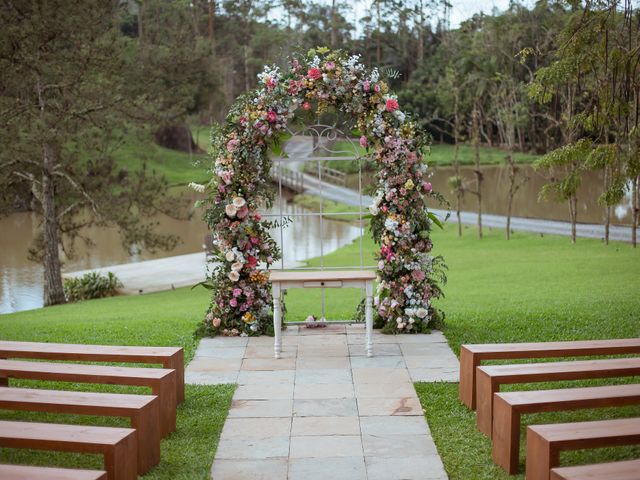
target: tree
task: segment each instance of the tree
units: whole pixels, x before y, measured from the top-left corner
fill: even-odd
[[[152,101],[152,96],[138,91],[139,66],[131,40],[120,34],[118,2],[95,0],[44,0],[40,2],[5,2],[0,14],[0,68],[3,72],[0,82],[0,138],[3,148],[0,152],[0,214],[9,213],[16,198],[20,198],[42,216],[41,232],[31,250],[32,258],[42,260],[44,268],[44,304],[51,305],[65,302],[61,276],[60,249],[71,256],[75,239],[82,238],[83,229],[92,225],[117,225],[125,245],[151,249],[174,247],[177,237],[155,233],[153,217],[156,213],[176,211],[175,204],[166,195],[166,181],[146,170],[131,172],[118,168],[111,156],[112,149],[118,146],[118,141],[131,126],[124,120],[144,116],[146,102]]]

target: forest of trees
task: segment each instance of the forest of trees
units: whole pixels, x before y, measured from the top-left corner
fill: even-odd
[[[156,234],[150,219],[154,213],[176,211],[167,193],[166,181],[141,166],[139,172],[122,172],[111,157],[115,146],[128,133],[143,127],[157,132],[195,122],[208,125],[223,118],[236,97],[254,87],[265,64],[283,64],[289,54],[323,46],[359,53],[368,66],[377,67],[396,91],[404,111],[412,113],[437,141],[456,145],[453,163],[457,169],[457,145],[467,142],[476,148],[475,191],[479,214],[482,209],[482,179],[478,149],[481,144],[504,148],[517,191],[516,171],[510,153],[517,151],[543,154],[536,167],[553,172],[543,194],[568,203],[575,237],[576,195],[582,173],[592,169],[605,172],[600,202],[606,209],[607,232],[612,208],[626,192],[632,195],[634,245],[638,217],[640,165],[640,13],[632,0],[540,0],[531,7],[512,0],[507,11],[476,15],[454,28],[449,25],[450,5],[447,0],[363,0],[357,1],[257,0],[1,0],[0,13],[0,215],[12,212],[18,202],[43,215],[42,232],[31,253],[45,265],[45,305],[64,301],[60,276],[59,248],[71,251],[74,240],[87,225],[117,225],[127,245],[135,243],[145,248],[170,248],[176,239]],[[453,190],[463,188],[459,177],[451,180]]]

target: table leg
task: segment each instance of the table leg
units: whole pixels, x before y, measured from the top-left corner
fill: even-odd
[[[372,333],[373,325],[373,283],[370,281],[366,283],[365,317],[366,327],[366,353],[367,357],[372,357],[373,355]]]
[[[275,358],[279,359],[281,355],[281,347],[282,313],[282,309],[280,300],[281,296],[281,291],[279,283],[272,283],[273,307],[274,333],[274,350]]]

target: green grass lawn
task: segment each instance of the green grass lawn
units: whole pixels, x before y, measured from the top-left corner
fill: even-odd
[[[193,181],[203,183],[209,180],[211,174],[207,173],[209,162],[206,155],[202,153],[195,153],[191,156],[187,153],[160,147],[151,138],[147,140],[131,135],[124,144],[114,151],[114,155],[118,165],[132,171],[139,170],[145,161],[149,170],[164,175],[172,186],[183,186]],[[201,143],[205,138],[201,133],[200,137]]]
[[[448,144],[434,144],[430,146],[430,153],[427,157],[427,162],[431,165],[451,165],[454,157],[454,145]],[[480,146],[480,163],[484,165],[505,164],[505,158],[508,152],[502,149],[496,147]],[[459,160],[461,165],[472,165],[475,161],[475,155],[474,148],[468,144],[464,144],[459,146]],[[533,163],[540,156],[531,154],[518,152],[514,153],[515,163]]]
[[[193,356],[197,342],[193,335],[206,307],[208,294],[204,289],[192,291],[186,288],[174,291],[131,297],[116,297],[4,315],[0,315],[0,339],[11,340],[106,344],[183,346],[185,350],[185,361],[189,362]],[[161,463],[143,478],[163,480],[184,479],[207,479],[221,430],[235,389],[234,385],[206,386],[186,385],[186,400],[178,407],[177,430],[161,443]],[[100,456],[6,449],[0,449],[0,463],[18,463],[52,465],[83,468],[100,468],[102,460]],[[128,421],[120,418],[0,411],[0,419],[39,421],[114,426],[127,426]],[[117,392],[145,392],[144,388],[11,380],[11,385],[36,388],[70,389]]]

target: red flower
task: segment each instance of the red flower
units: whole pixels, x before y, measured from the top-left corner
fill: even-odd
[[[253,268],[257,265],[258,261],[256,257],[252,256],[248,256],[247,261],[247,265],[249,268]]]
[[[275,123],[277,120],[277,114],[273,111],[268,111],[267,114],[267,121],[271,123]]]
[[[308,102],[304,102],[303,105],[303,109],[305,110],[309,110],[311,108],[311,104]]]
[[[320,69],[315,67],[309,69],[307,74],[308,78],[315,80],[316,80],[322,77],[322,73]]]
[[[396,99],[390,98],[386,100],[386,104],[385,107],[387,111],[391,113],[397,110],[398,110],[399,106],[398,102]]]

